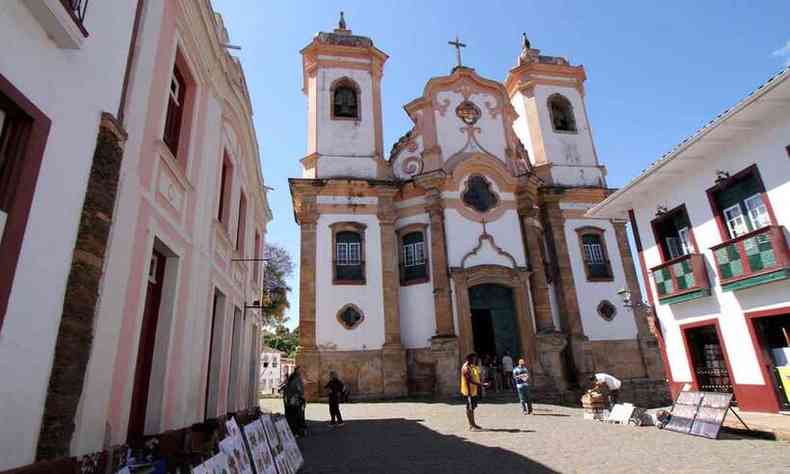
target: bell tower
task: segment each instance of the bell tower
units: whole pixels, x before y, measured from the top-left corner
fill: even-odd
[[[586,110],[585,95],[583,83],[586,79],[584,67],[571,65],[566,58],[541,55],[539,49],[534,49],[524,33],[521,53],[514,68],[509,71],[505,83],[511,102],[519,116],[513,128],[527,149],[537,174],[549,184],[563,186],[584,186],[605,187],[606,169],[598,161]]]
[[[342,11],[337,28],[332,32],[319,32],[301,52],[303,59],[303,91],[308,100],[308,144],[307,155],[302,160],[304,178],[350,177],[372,179],[385,178],[387,168],[384,161],[381,100],[381,81],[384,64],[389,57],[374,46],[369,37],[354,35],[347,27]]]

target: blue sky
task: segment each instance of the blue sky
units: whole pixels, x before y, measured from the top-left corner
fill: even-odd
[[[300,50],[309,43],[316,32],[335,29],[339,10],[345,11],[347,23],[354,33],[371,37],[377,47],[391,56],[384,68],[382,95],[385,151],[411,126],[402,106],[419,95],[429,78],[448,74],[455,61],[455,52],[446,42],[457,35],[469,46],[463,50],[464,63],[488,78],[502,81],[520,53],[521,32],[527,32],[533,46],[548,55],[564,56],[574,64],[585,65],[588,78],[586,85],[588,111],[599,158],[608,167],[610,188],[623,185],[666,151],[790,62],[790,1],[609,2],[535,1],[349,1],[278,2],[258,0],[213,0],[213,7],[222,14],[233,44],[238,44],[252,98],[265,181],[275,189],[269,196],[274,218],[268,229],[267,241],[285,245],[298,263],[299,233],[293,217],[287,178],[302,176],[299,161],[306,151],[306,100],[301,91],[302,74]],[[293,276],[289,327],[298,323],[298,279]]]

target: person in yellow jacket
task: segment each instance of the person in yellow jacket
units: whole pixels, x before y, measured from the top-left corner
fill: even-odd
[[[460,390],[466,401],[466,413],[470,431],[479,431],[483,429],[477,425],[474,418],[474,411],[477,406],[479,397],[480,389],[486,385],[481,382],[480,373],[480,369],[476,364],[477,358],[476,354],[472,353],[467,356],[461,369],[460,386]]]

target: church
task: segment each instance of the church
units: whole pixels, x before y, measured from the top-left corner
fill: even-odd
[[[381,82],[387,57],[368,37],[353,34],[342,17],[333,32],[319,32],[303,50],[303,91],[308,100],[307,155],[301,159],[303,177],[290,179],[295,218],[301,229],[299,299],[300,348],[296,363],[303,368],[307,399],[322,398],[330,369],[336,371],[357,399],[410,396],[451,396],[457,394],[460,364],[468,352],[500,357],[506,352],[528,362],[537,399],[568,400],[593,372],[609,372],[641,392],[666,393],[663,366],[644,312],[625,304],[618,292],[627,288],[638,302],[641,298],[624,220],[585,218],[586,211],[613,192],[606,185],[606,167],[598,160],[585,103],[585,70],[564,58],[544,55],[525,38],[515,64],[502,82],[483,77],[461,61],[461,44],[456,38],[457,64],[449,74],[429,79],[420,95],[403,107],[413,125],[386,154],[382,134]]]

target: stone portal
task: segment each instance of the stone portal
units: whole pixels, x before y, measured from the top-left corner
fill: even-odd
[[[469,295],[474,346],[474,351],[480,355],[494,355],[499,359],[506,351],[515,358],[522,357],[521,345],[512,289],[508,287],[495,284],[483,284],[469,288]]]

